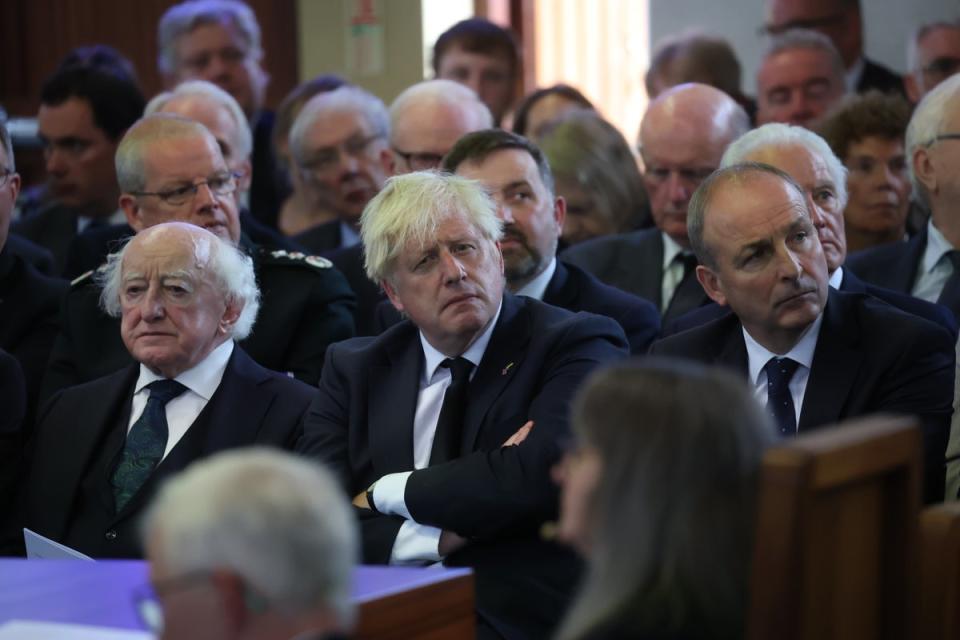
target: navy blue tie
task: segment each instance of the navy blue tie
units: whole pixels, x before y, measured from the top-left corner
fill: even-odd
[[[787,436],[794,436],[797,430],[795,408],[789,386],[790,381],[799,366],[798,362],[788,358],[775,358],[770,359],[765,366],[767,377],[767,390],[768,394],[767,409],[775,420],[781,434]]]
[[[164,379],[146,385],[150,392],[144,411],[128,432],[120,461],[113,473],[111,480],[114,492],[116,510],[118,513],[129,500],[147,480],[163,456],[168,438],[168,427],[165,409],[167,403],[188,389],[176,380]]]
[[[451,369],[451,382],[445,392],[435,432],[429,464],[432,465],[453,460],[459,457],[463,424],[467,401],[467,392],[469,388],[470,373],[474,365],[467,359],[459,357],[455,359],[445,359],[440,366],[447,367]]]

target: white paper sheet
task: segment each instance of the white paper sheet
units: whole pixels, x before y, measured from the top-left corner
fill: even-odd
[[[69,547],[34,532],[24,527],[23,531],[26,550],[28,559],[68,559],[93,561],[93,559]]]
[[[152,640],[156,637],[149,632],[115,629],[91,626],[19,620],[12,620],[0,626],[0,640]]]

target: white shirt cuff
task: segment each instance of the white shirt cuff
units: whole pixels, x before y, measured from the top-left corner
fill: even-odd
[[[428,563],[437,562],[441,560],[438,550],[441,528],[418,524],[410,519],[402,524],[397,535],[391,552],[390,565],[422,565]],[[375,489],[379,487],[379,482]]]
[[[400,516],[408,520],[412,519],[404,501],[405,487],[408,479],[412,472],[400,472],[383,476],[374,484],[373,497],[376,510],[383,514]]]

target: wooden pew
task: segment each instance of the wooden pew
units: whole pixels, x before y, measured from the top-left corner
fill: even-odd
[[[960,503],[955,502],[924,508],[920,518],[920,595],[918,625],[914,637],[926,640],[955,640],[960,637]]]
[[[747,626],[749,639],[762,640],[901,639],[913,636],[915,606],[918,521],[920,506],[922,445],[920,429],[914,419],[885,416],[877,416],[844,423],[841,428],[823,429],[783,442],[765,455],[761,473]]]

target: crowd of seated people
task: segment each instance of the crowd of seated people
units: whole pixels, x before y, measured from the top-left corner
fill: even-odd
[[[24,555],[24,527],[94,558],[147,558],[154,590],[140,607],[145,624],[169,637],[337,638],[354,628],[349,576],[354,563],[472,568],[478,638],[743,638],[760,459],[772,443],[876,412],[911,415],[919,423],[923,467],[917,499],[927,505],[960,499],[960,416],[956,416],[960,251],[960,22],[921,24],[910,38],[904,78],[864,56],[860,2],[764,0],[766,46],[756,75],[757,99],[744,95],[736,53],[724,38],[695,29],[658,40],[644,77],[650,97],[633,146],[581,89],[562,83],[517,96],[523,58],[515,34],[482,18],[461,21],[441,35],[433,49],[434,78],[411,84],[387,103],[357,79],[323,74],[292,88],[275,113],[267,109],[260,28],[252,8],[238,0],[189,0],[168,8],[157,26],[158,69],[166,90],[147,97],[124,54],[102,44],[72,51],[43,83],[37,119],[47,178],[42,185],[22,185],[10,133],[0,121],[0,437],[0,555]],[[165,584],[196,577],[196,588],[172,596]]]

